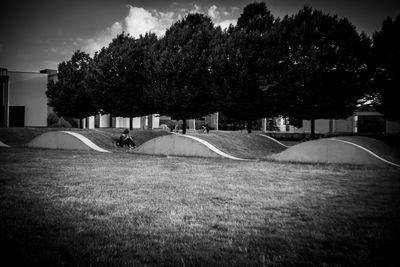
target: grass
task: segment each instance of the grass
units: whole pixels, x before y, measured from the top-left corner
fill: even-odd
[[[79,131],[81,134],[88,138],[97,145],[105,149],[115,152],[127,151],[125,148],[116,148],[115,144],[124,129],[112,128],[99,128],[101,129]],[[134,129],[130,131],[130,134],[133,138],[137,147],[151,139],[164,135],[170,134],[169,132],[162,130],[152,130]]]
[[[207,134],[190,133],[190,135],[195,136],[209,142],[210,143],[224,152],[237,157],[251,159],[266,159],[269,155],[283,151],[286,148],[265,137],[260,136],[254,133],[249,135],[247,132],[233,131],[235,132],[227,131],[219,131],[217,132],[211,132]]]
[[[370,150],[379,156],[385,159],[395,163],[400,164],[400,151],[399,147],[393,146],[389,146],[381,141],[372,138],[360,136],[341,136],[337,137],[334,137],[334,138],[342,140],[351,142],[359,145]]]
[[[7,145],[14,147],[22,147],[37,136],[49,131],[71,131],[76,132],[90,139],[94,143],[102,148],[115,152],[120,151],[125,151],[125,149],[120,149],[116,148],[115,143],[124,129],[118,128],[83,129],[74,128],[70,129],[62,128],[52,128],[30,127],[25,127],[23,128],[0,128],[0,140]],[[134,129],[129,132],[134,139],[137,146],[142,144],[150,139],[170,133],[162,130],[150,130]]]
[[[400,190],[399,169],[390,167],[380,168],[333,165],[284,164],[265,161],[253,162],[192,158],[167,158],[118,153],[106,154],[92,152],[47,150],[18,148],[2,148],[0,152],[0,227],[2,262],[12,261],[12,265],[65,266],[251,266],[394,266],[400,259],[396,246],[400,240]]]
[[[59,128],[31,127],[26,127],[22,128],[0,128],[0,140],[4,143],[10,146],[23,146],[37,136],[49,131],[61,130],[63,130]]]

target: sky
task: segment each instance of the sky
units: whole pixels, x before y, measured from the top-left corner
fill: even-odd
[[[125,32],[135,37],[148,32],[154,32],[161,38],[167,29],[175,22],[191,12],[201,12],[211,17],[215,25],[219,25],[223,28],[235,23],[247,4],[254,2],[254,0],[193,0],[189,1],[133,0],[2,0],[0,7],[0,67],[13,71],[22,71],[37,72],[42,69],[57,69],[58,63],[70,59],[75,50],[82,50],[92,55],[97,51],[108,44],[118,33]],[[362,0],[263,0],[276,18],[294,14],[303,7],[307,5],[342,18],[347,17],[357,28],[359,32],[364,32],[370,36],[376,31],[380,30],[382,22],[386,17],[400,15],[400,1],[382,0],[369,1]]]

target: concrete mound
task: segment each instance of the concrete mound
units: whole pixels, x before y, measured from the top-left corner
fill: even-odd
[[[351,164],[374,165],[385,165],[387,164],[400,167],[400,165],[387,160],[368,149],[358,144],[333,138],[326,139],[323,139],[305,142],[289,148],[277,154],[272,155],[271,158],[280,161],[315,163],[334,163]]]
[[[135,152],[143,154],[154,155],[177,156],[209,157],[218,158],[228,158],[236,160],[243,160],[245,159],[238,158],[225,153],[221,151],[209,143],[196,137],[192,136],[184,135],[174,134],[172,135],[167,135],[152,139],[143,144],[136,149],[135,148]]]
[[[76,150],[94,150],[100,152],[110,152],[99,147],[92,142],[87,138],[80,134],[74,132],[64,131],[55,131],[53,132],[47,132],[36,137],[25,146],[39,148],[57,149]]]
[[[276,139],[265,134],[257,134],[260,136],[267,138],[277,144],[285,148],[286,148],[290,147],[282,143]]]
[[[1,141],[0,142],[0,147],[9,147],[9,146],[5,144]]]

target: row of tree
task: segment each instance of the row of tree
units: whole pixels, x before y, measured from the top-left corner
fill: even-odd
[[[279,19],[274,17],[264,3],[253,3],[245,7],[235,26],[230,27],[224,31],[214,26],[210,18],[202,14],[190,14],[170,27],[163,38],[159,39],[151,33],[135,38],[125,34],[120,34],[91,58],[88,54],[77,50],[69,61],[60,63],[58,70],[58,82],[49,82],[47,93],[49,104],[61,116],[82,118],[100,113],[130,118],[155,113],[171,116],[176,119],[197,118],[218,111],[222,112],[232,118],[246,121],[250,133],[253,120],[280,115],[311,120],[313,133],[315,119],[340,119],[353,114],[361,98],[373,103],[389,118],[395,118],[399,114],[395,96],[399,90],[399,28],[400,18],[385,20],[381,31],[374,34],[372,40],[364,34],[359,34],[354,26],[347,20],[305,7],[296,14]]]

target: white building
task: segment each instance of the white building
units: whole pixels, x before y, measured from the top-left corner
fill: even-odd
[[[400,121],[392,121],[385,119],[383,115],[375,110],[367,107],[357,109],[353,115],[345,119],[321,119],[315,120],[315,133],[367,133],[390,134],[395,134],[400,133]],[[286,132],[309,133],[311,132],[311,120],[302,120],[302,126],[298,128],[291,125],[288,119],[281,117],[276,117],[274,119],[280,132]],[[263,128],[264,127],[264,120],[263,123]]]
[[[46,93],[48,81],[57,79],[57,71],[46,69],[39,72],[24,72],[10,71],[0,67],[0,101],[1,105],[0,114],[0,127],[49,127],[47,118],[52,109],[47,105],[48,101]],[[99,128],[104,127],[129,128],[131,119],[118,117],[110,119],[110,115],[97,115],[85,119],[83,128]],[[152,129],[159,128],[159,117],[153,114],[148,116],[133,118],[133,128]]]

